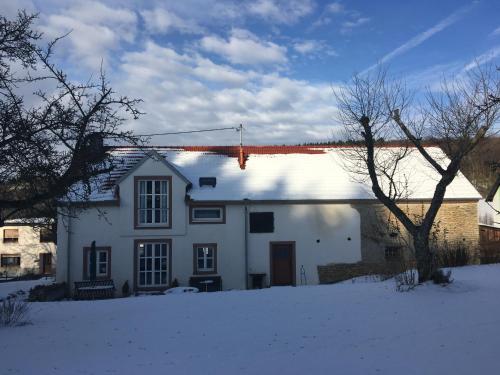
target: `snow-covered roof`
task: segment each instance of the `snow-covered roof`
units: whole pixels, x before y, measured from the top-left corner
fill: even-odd
[[[191,146],[173,147],[162,146],[145,148],[129,147],[119,147],[110,151],[118,166],[111,174],[100,179],[98,188],[91,193],[90,199],[95,201],[115,200],[114,185],[154,150],[156,155],[160,155],[183,176],[193,184],[188,194],[193,201],[240,201],[244,199],[262,201],[299,200],[368,200],[375,199],[369,179],[360,180],[360,176],[348,171],[345,167],[346,161],[345,148],[328,146],[245,146],[241,149],[237,146]],[[418,151],[412,150],[401,165],[400,182],[405,184],[407,193],[403,198],[414,199],[430,199],[440,176],[425,160]],[[447,189],[445,199],[480,199],[481,197],[465,176],[460,173]],[[215,187],[199,186],[198,182],[200,177],[216,177],[217,183]],[[428,152],[445,162],[446,157],[439,147],[427,147]],[[394,151],[394,146],[378,150],[379,157],[384,158]]]

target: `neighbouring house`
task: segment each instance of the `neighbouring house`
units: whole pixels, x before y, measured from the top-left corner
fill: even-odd
[[[56,256],[55,231],[50,225],[46,225],[47,219],[24,219],[20,219],[6,220],[3,227],[0,227],[0,277],[15,277],[27,274],[34,274],[49,275],[55,273]]]
[[[91,192],[88,203],[62,203],[69,214],[58,218],[58,281],[74,282],[89,279],[92,266],[98,279],[113,279],[119,292],[126,280],[134,291],[162,290],[172,285],[175,279],[180,285],[193,285],[201,288],[242,289],[261,283],[265,286],[311,284],[330,281],[322,266],[339,264],[384,263],[402,256],[401,238],[405,234],[389,226],[390,216],[374,197],[369,181],[346,171],[343,149],[330,146],[187,146],[181,147],[116,147],[109,151],[117,167],[109,174],[90,181]],[[477,203],[481,196],[463,175],[459,174],[448,188],[444,203],[438,215],[439,233],[443,240],[459,242],[476,251],[479,237]],[[404,173],[400,177],[405,183],[407,194],[400,202],[401,207],[416,216],[421,215],[430,201],[438,176],[415,149],[402,163]],[[446,158],[438,147],[428,147],[428,153]],[[96,259],[90,262],[90,244],[96,241]],[[377,150],[381,153],[392,151],[388,148]]]
[[[499,175],[489,191],[485,199],[484,199],[479,202],[480,208],[480,221],[479,219],[480,229],[481,261],[485,263],[495,263],[500,261],[500,175]]]
[[[481,223],[495,227],[500,228],[500,176],[499,174],[496,180],[489,191],[485,199],[486,204],[489,208],[488,213],[486,219]]]

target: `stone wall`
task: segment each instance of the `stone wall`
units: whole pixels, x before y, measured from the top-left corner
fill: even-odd
[[[360,203],[352,206],[360,212],[361,247],[362,261],[354,264],[338,263],[318,266],[318,274],[320,283],[324,284],[337,282],[364,275],[394,275],[405,264],[412,264],[414,260],[412,252],[412,246],[411,237],[383,205],[376,203]],[[459,244],[466,246],[474,263],[479,261],[479,232],[477,206],[477,202],[469,202],[449,201],[442,205],[437,216],[433,233],[433,242],[439,246]],[[428,208],[429,203],[421,202],[409,202],[399,206],[415,220],[422,217]],[[388,245],[404,249],[401,255],[404,261],[386,261],[385,250]]]
[[[361,276],[378,275],[376,276],[389,277],[401,272],[401,264],[397,263],[371,263],[359,262],[357,263],[345,263],[331,264],[323,266],[318,266],[319,284],[328,284],[343,281]]]
[[[370,263],[379,263],[385,261],[385,246],[399,246],[403,248],[412,248],[411,237],[390,212],[381,204],[358,204],[353,206],[360,212],[361,220],[361,243],[362,261]],[[477,202],[466,201],[447,201],[441,206],[436,219],[432,236],[436,244],[441,245],[445,243],[452,245],[459,243],[466,246],[474,259],[478,257],[479,231],[478,223]],[[423,202],[410,202],[399,205],[415,221],[422,217],[428,209],[429,203]],[[406,258],[410,258],[410,254],[405,254]]]

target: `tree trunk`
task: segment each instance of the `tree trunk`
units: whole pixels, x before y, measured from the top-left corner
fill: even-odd
[[[433,255],[430,249],[429,244],[429,235],[424,233],[420,229],[413,237],[413,242],[414,246],[418,272],[419,278],[419,283],[425,282],[431,279],[432,274],[435,270],[435,263],[433,259]]]

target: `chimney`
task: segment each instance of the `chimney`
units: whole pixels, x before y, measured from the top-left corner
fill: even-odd
[[[246,156],[244,152],[243,146],[241,144],[239,147],[238,161],[240,168],[240,169],[244,170],[246,165]]]

